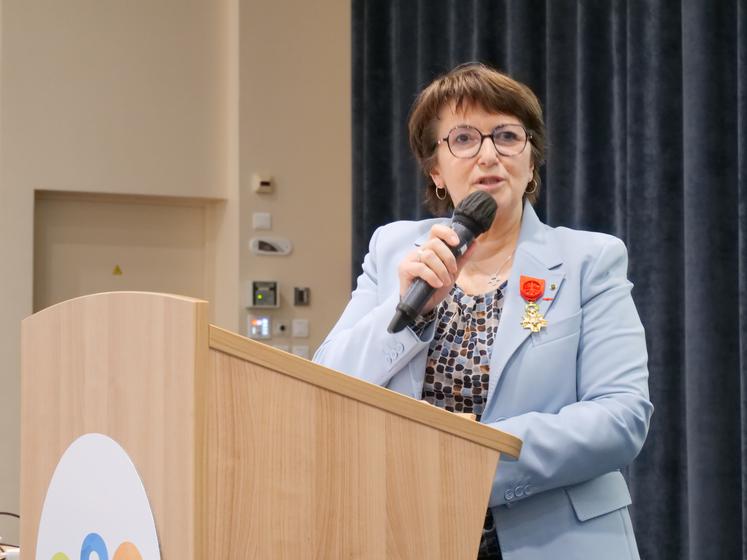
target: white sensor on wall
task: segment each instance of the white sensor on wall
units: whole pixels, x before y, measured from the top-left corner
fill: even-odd
[[[261,236],[250,239],[250,249],[253,254],[258,255],[271,255],[282,256],[289,255],[292,250],[292,244],[290,240],[283,238]]]

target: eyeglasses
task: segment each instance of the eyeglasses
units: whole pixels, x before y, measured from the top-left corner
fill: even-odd
[[[448,135],[437,142],[436,146],[446,142],[451,153],[458,158],[472,158],[478,154],[485,138],[491,138],[497,152],[504,156],[515,156],[523,152],[528,142],[532,137],[531,133],[521,125],[515,124],[498,125],[490,134],[484,134],[473,126],[463,125],[457,126],[449,131]]]

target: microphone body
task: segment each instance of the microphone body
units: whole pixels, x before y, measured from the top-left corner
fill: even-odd
[[[421,278],[417,278],[413,282],[396,308],[395,314],[387,329],[389,333],[397,333],[413,322],[420,314],[423,308],[436,289]],[[461,222],[453,221],[451,227],[457,234],[459,238],[459,244],[450,248],[455,257],[459,257],[463,255],[474,240],[476,236],[474,231]]]

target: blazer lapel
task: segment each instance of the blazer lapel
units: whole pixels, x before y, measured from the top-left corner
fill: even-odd
[[[486,412],[494,400],[497,384],[510,358],[531,333],[529,329],[522,328],[521,323],[524,314],[525,302],[520,293],[520,276],[529,276],[545,280],[545,292],[538,302],[541,314],[546,317],[554,301],[554,297],[559,291],[565,274],[561,268],[562,262],[560,255],[551,238],[551,230],[540,222],[530,204],[526,203],[518,242],[511,274],[504,293],[504,301],[501,317],[492,351],[488,397],[485,407]],[[554,283],[555,290],[550,289]]]

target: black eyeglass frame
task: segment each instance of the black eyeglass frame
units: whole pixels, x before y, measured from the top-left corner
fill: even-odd
[[[510,123],[496,126],[489,134],[484,134],[478,129],[470,125],[458,125],[449,130],[447,135],[436,142],[434,149],[445,142],[451,154],[455,157],[461,159],[469,159],[477,156],[481,149],[485,138],[490,138],[497,152],[505,157],[512,157],[517,156],[524,152],[527,146],[531,141],[533,137],[532,131],[520,124]],[[480,136],[480,141],[474,154],[470,156],[459,156],[454,153],[450,144],[449,139],[451,132],[459,128],[469,128],[475,130]],[[525,143],[521,150],[514,154],[506,154],[501,151],[496,144],[494,134],[499,130],[508,126],[517,126],[523,129],[526,135]]]

